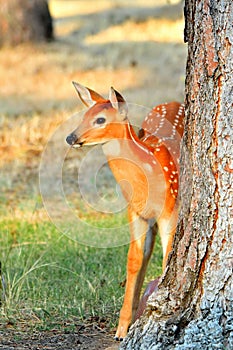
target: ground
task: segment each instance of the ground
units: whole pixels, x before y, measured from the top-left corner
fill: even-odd
[[[155,2],[138,0],[131,3],[119,0],[60,1],[50,0],[50,8],[55,21],[55,41],[49,44],[30,45],[26,44],[13,48],[5,47],[0,50],[0,74],[1,78],[0,91],[0,140],[0,157],[2,194],[0,199],[9,207],[14,208],[13,212],[14,220],[22,220],[22,211],[18,204],[19,200],[38,195],[38,170],[41,154],[49,138],[60,124],[82,107],[77,98],[71,83],[74,80],[92,88],[106,96],[111,85],[122,93],[128,102],[149,108],[160,103],[174,100],[183,101],[186,47],[183,43],[183,26],[182,7],[181,2],[161,0]],[[103,349],[117,346],[113,340],[114,329],[103,322],[86,320],[76,324],[74,329],[64,332],[64,327],[45,330],[31,330],[24,326],[16,326],[10,323],[0,328],[0,349],[8,350],[13,349]],[[42,207],[36,213],[38,221],[44,219],[46,214]],[[140,124],[143,116],[133,116],[134,124]],[[72,184],[72,170],[67,183]],[[68,161],[67,168],[73,169]]]
[[[4,332],[0,332],[0,349],[8,350],[15,349],[19,350],[28,349],[32,350],[41,349],[71,350],[76,349],[89,350],[114,348],[115,342],[113,342],[113,335],[106,333],[106,330],[102,330],[93,324],[88,326],[81,326],[75,331],[68,331],[64,333],[64,331],[52,330],[48,331],[28,333],[12,330],[5,330]]]

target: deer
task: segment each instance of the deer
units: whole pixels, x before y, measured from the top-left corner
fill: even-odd
[[[127,260],[127,272],[124,299],[114,340],[122,341],[127,334],[129,326],[134,322],[140,298],[140,294],[146,271],[154,246],[157,230],[160,235],[163,254],[163,272],[165,269],[168,257],[172,249],[172,244],[178,220],[178,190],[180,143],[183,132],[184,105],[177,102],[172,102],[158,105],[150,111],[143,122],[138,134],[134,130],[129,120],[127,103],[121,94],[111,86],[108,100],[93,90],[73,81],[74,86],[79,97],[86,107],[88,107],[76,129],[67,136],[66,141],[70,147],[77,148],[100,144],[105,155],[109,166],[126,200],[130,232],[130,241]]]

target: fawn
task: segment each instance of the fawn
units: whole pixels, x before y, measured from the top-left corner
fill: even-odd
[[[144,121],[138,137],[128,119],[128,111],[127,104],[121,94],[111,87],[108,101],[96,92],[77,83],[73,83],[76,90],[82,102],[89,108],[84,115],[80,124],[66,139],[67,143],[73,147],[79,147],[89,145],[102,144],[102,148],[114,177],[119,184],[128,204],[128,215],[130,227],[130,243],[127,264],[127,277],[124,300],[120,313],[119,324],[115,336],[115,340],[121,340],[126,336],[129,326],[134,320],[139,302],[140,293],[148,263],[153,250],[157,228],[160,234],[163,251],[163,269],[165,268],[168,255],[171,250],[173,238],[175,233],[178,213],[177,199],[178,191],[179,156],[180,141],[183,131],[184,106],[176,102],[160,105],[153,108]]]

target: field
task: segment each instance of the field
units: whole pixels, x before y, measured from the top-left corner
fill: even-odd
[[[180,4],[169,4],[165,1],[148,1],[146,7],[141,0],[132,2],[116,1],[62,1],[50,0],[50,8],[55,21],[56,40],[52,43],[35,45],[25,44],[13,48],[5,47],[0,49],[0,168],[0,213],[1,289],[0,348],[34,349],[38,346],[50,349],[72,349],[72,345],[79,349],[105,348],[110,345],[123,297],[128,236],[128,231],[125,204],[98,148],[95,154],[90,149],[81,151],[69,150],[64,141],[69,132],[73,130],[83,108],[72,86],[71,81],[77,81],[107,96],[110,85],[119,90],[138,113],[130,116],[135,126],[140,125],[144,111],[162,102],[174,100],[183,101],[186,47],[183,43],[183,22]],[[161,252],[158,238],[146,279],[146,283],[161,273]],[[98,160],[100,166],[95,179],[92,173],[94,160]],[[115,210],[116,202],[120,207]]]

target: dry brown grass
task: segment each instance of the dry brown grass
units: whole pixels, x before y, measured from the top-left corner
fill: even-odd
[[[22,116],[13,121],[6,117],[3,117],[1,122],[0,139],[0,167],[10,162],[15,159],[25,161],[26,163],[31,162],[32,165],[36,163],[32,160],[38,157],[43,150],[43,148],[47,141],[50,134],[55,130],[57,126],[61,124],[64,119],[65,121],[65,115],[61,113],[62,114],[58,114],[53,118],[41,119],[40,115],[35,115],[29,119]]]
[[[145,1],[139,0],[130,1],[120,0],[88,0],[87,4],[87,0],[79,1],[75,4],[75,9],[74,6],[74,1],[72,0],[58,1],[60,0],[50,0],[50,9],[54,17],[57,18],[63,17],[72,16],[76,13],[81,14],[85,14],[83,15],[104,11],[108,9],[112,9],[120,7],[130,7],[128,6],[137,7],[145,7]],[[155,0],[146,0],[146,6],[151,6],[151,7],[155,6]],[[156,5],[163,5],[167,2],[163,0],[156,0]],[[180,0],[173,0],[172,3],[178,2]]]
[[[148,41],[166,43],[182,43],[183,41],[182,34],[183,36],[183,19],[176,20],[160,19],[149,18],[146,22],[136,22],[129,20],[124,23],[120,25],[115,25],[108,28],[95,35],[92,35],[86,38],[86,42],[89,44],[100,44],[112,42],[117,42],[132,41],[136,42],[140,41],[143,42]]]
[[[39,162],[40,155],[47,141],[57,127],[76,110],[82,108],[71,85],[71,81],[75,80],[93,88],[102,94],[107,94],[108,90],[111,85],[122,91],[130,102],[151,106],[156,103],[169,99],[182,99],[183,91],[184,67],[181,63],[185,56],[185,47],[181,44],[182,38],[182,19],[172,18],[152,18],[142,11],[147,10],[143,0],[139,0],[131,4],[122,0],[114,1],[60,1],[50,0],[53,17],[67,19],[55,22],[57,40],[52,44],[29,45],[23,45],[12,48],[8,47],[2,48],[0,52],[0,168],[8,170],[13,161],[22,166],[32,167]],[[156,11],[154,1],[148,1],[146,6]],[[157,5],[166,3],[166,1],[160,0]],[[13,172],[17,172],[16,166]],[[112,20],[118,23],[114,24]]]

